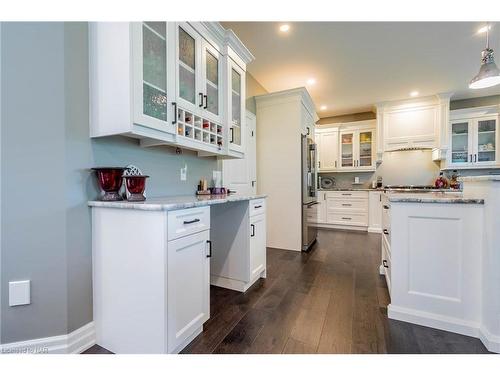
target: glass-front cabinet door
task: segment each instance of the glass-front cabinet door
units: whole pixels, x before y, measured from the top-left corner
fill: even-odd
[[[492,165],[496,164],[497,130],[497,118],[486,118],[482,119],[478,119],[476,123],[476,129],[474,143],[475,150],[473,162],[479,165]]]
[[[168,42],[169,34],[166,22],[138,22],[132,24],[133,55],[134,99],[134,123],[172,133],[176,130],[171,122],[174,113],[170,110],[172,99],[172,77],[168,77]]]
[[[356,167],[363,168],[369,168],[373,166],[373,149],[374,151],[373,142],[373,131],[369,130],[364,131],[360,131],[358,139],[358,150],[359,150],[357,163],[355,162]]]
[[[473,154],[471,142],[471,134],[472,136],[471,127],[471,122],[467,120],[459,120],[451,123],[450,129],[451,131],[450,143],[451,147],[450,158],[450,164],[457,166],[461,165],[465,166],[471,164],[473,159]]]
[[[201,38],[197,32],[188,23],[179,23],[177,27],[177,64],[176,68],[177,74],[177,97],[179,107],[193,112],[197,111],[204,106],[204,96],[199,80],[199,73],[201,57],[199,55]]]
[[[354,152],[355,140],[355,132],[350,132],[340,131],[340,151],[341,155],[340,168],[353,168],[355,165],[355,156]]]
[[[231,150],[244,152],[243,148],[244,142],[243,138],[245,133],[242,129],[244,125],[244,111],[245,105],[244,101],[245,85],[245,72],[233,61],[229,58],[228,68],[229,90],[228,96],[229,102],[229,116],[230,120],[229,137],[229,146]]]
[[[221,82],[222,72],[221,55],[214,47],[204,40],[202,44],[203,46],[202,56],[203,64],[203,78],[204,102],[202,107],[205,111],[205,116],[214,121],[220,122],[222,117],[221,115],[222,111],[221,105],[222,103],[222,95]]]

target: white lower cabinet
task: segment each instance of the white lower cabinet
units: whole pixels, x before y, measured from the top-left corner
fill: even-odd
[[[369,220],[368,229],[369,232],[380,233],[382,230],[382,199],[383,191],[369,191],[369,212],[368,216]]]
[[[257,215],[250,218],[250,225],[251,229],[250,240],[250,280],[255,280],[260,277],[260,275],[266,268],[266,226],[265,213],[260,215]]]
[[[266,204],[265,199],[256,199],[249,201],[248,205],[233,203],[211,206],[211,221],[218,224],[212,230],[213,252],[210,271],[210,284],[239,291],[245,291],[257,280],[262,277],[266,277]]]
[[[210,318],[210,288],[211,278],[215,277],[215,285],[242,291],[248,289],[258,278],[266,276],[266,199],[243,201],[168,211],[101,207],[92,207],[92,241],[94,321],[96,329],[96,343],[113,352],[123,354],[145,354],[178,353],[203,330],[203,323]]]
[[[211,244],[209,240],[209,230],[205,231],[167,242],[167,284],[168,306],[167,310],[168,322],[168,352],[176,352],[183,348],[193,335],[199,333],[204,322],[209,319],[209,298],[210,294],[209,285],[209,276],[211,249]]]
[[[328,228],[339,228],[365,230],[368,228],[368,220],[369,215],[368,208],[368,191],[319,191],[318,196],[317,220],[316,222],[317,226]]]

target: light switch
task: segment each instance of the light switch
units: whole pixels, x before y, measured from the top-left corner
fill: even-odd
[[[9,282],[9,306],[13,306],[24,305],[30,304],[30,280],[26,280],[22,281],[15,281]]]

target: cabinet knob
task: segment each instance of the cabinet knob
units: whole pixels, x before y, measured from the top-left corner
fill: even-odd
[[[251,237],[253,237],[255,236],[255,225],[253,224],[251,224],[251,230],[252,228]]]

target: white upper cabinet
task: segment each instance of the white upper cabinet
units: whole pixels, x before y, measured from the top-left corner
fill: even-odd
[[[493,106],[489,107],[482,107],[452,111],[450,117],[448,140],[450,147],[446,160],[446,168],[451,169],[483,168],[497,167],[500,165],[498,148],[499,136],[499,125],[498,106]]]
[[[177,99],[179,108],[189,111],[193,114],[200,114],[203,107],[204,101],[201,79],[202,75],[201,58],[202,39],[196,30],[187,23],[183,22],[178,24],[176,29],[177,61],[176,69],[177,75]]]
[[[173,84],[174,80],[169,71],[168,49],[170,34],[172,30],[168,30],[166,22],[144,22],[132,24],[132,55],[138,57],[133,59],[133,70],[132,74],[134,85],[133,95],[134,123],[162,131],[173,133],[172,119],[174,114],[171,110],[171,106],[174,95]]]
[[[172,104],[175,100],[174,87],[175,78],[171,73],[170,53],[173,52],[172,46],[173,39],[166,22],[122,23],[91,23],[89,27],[89,36],[90,122],[90,136],[95,137],[119,134],[135,136],[152,136],[164,141],[175,141],[174,113]]]
[[[320,172],[324,172],[333,171],[337,169],[338,161],[338,144],[339,146],[338,129],[330,129],[326,131],[317,132],[316,136],[316,140],[318,151],[318,168]]]
[[[222,122],[223,109],[223,93],[221,83],[223,73],[222,68],[222,56],[218,49],[214,48],[211,44],[206,41],[203,41],[202,46],[202,83],[204,103],[203,108],[205,111],[205,115],[211,120],[220,123]]]
[[[245,118],[244,116],[245,110],[245,72],[232,58],[228,58],[227,61],[227,80],[229,84],[227,93],[228,99],[229,136],[229,146],[230,150],[244,153],[245,136],[245,132],[243,131]]]
[[[448,117],[449,103],[449,95],[444,94],[430,97],[408,100],[382,103],[377,105],[377,110],[378,132],[379,142],[377,148],[378,159],[381,159],[382,152],[413,148],[426,148],[447,147],[442,129],[445,129],[445,125]]]
[[[90,56],[91,137],[96,137],[120,134],[140,139],[142,146],[170,145],[197,150],[200,156],[214,155],[236,157],[243,157],[245,99],[245,78],[246,64],[253,60],[253,56],[230,30],[225,30],[220,24],[213,22],[156,22],[112,23],[91,23],[89,32]]]
[[[349,123],[337,124],[333,127],[320,128],[317,132],[316,141],[317,139],[319,159],[318,166],[319,172],[338,172],[361,171],[374,171],[376,168],[376,133],[375,120],[368,120]]]

